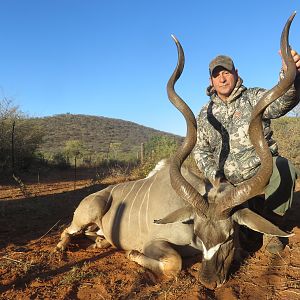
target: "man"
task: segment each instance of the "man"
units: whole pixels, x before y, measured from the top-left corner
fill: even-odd
[[[210,84],[207,90],[207,94],[211,99],[201,110],[197,120],[198,124],[197,141],[194,151],[195,160],[199,168],[207,178],[213,181],[218,177],[223,181],[227,181],[234,185],[237,185],[253,176],[259,168],[260,161],[249,138],[248,131],[252,109],[267,90],[260,88],[245,88],[231,58],[220,54],[209,63]],[[284,95],[273,102],[265,111],[263,115],[263,122],[264,134],[273,157],[273,173],[265,190],[264,217],[283,229],[285,225],[284,217],[286,212],[291,205],[297,172],[293,165],[286,159],[279,156],[277,143],[272,137],[272,132],[270,128],[271,119],[278,118],[284,115],[299,103],[300,93],[300,57],[295,50],[290,50],[297,68],[297,74],[294,84]],[[269,252],[274,253],[283,250],[288,241],[281,238],[273,237],[268,239],[264,238],[264,244]],[[279,76],[284,76],[285,67],[284,63]]]

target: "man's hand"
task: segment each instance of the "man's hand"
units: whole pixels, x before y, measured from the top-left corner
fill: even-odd
[[[297,70],[298,75],[300,72],[300,56],[295,50],[291,49],[291,54],[295,63]],[[286,65],[282,59],[282,66],[284,71],[288,70],[287,69]],[[280,50],[279,53],[282,58],[281,52]]]

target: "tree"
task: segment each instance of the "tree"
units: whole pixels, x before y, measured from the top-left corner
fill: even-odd
[[[33,161],[37,156],[37,151],[38,147],[42,142],[42,138],[44,134],[42,128],[36,125],[36,124],[33,120],[24,118],[25,119],[20,119],[16,121],[15,126],[15,152],[16,162],[19,167],[23,168],[27,168],[31,165]]]
[[[53,154],[51,158],[53,164],[59,168],[62,169],[64,169],[70,166],[69,163],[66,158],[65,154],[61,152],[57,152]]]
[[[5,98],[4,99],[0,101],[0,169],[3,170],[11,167],[11,144],[12,138],[11,140],[12,129],[13,123],[17,117],[17,113],[18,108],[13,106],[12,105],[12,101]]]
[[[74,159],[74,163],[76,166],[76,163],[77,159],[83,156],[85,149],[85,148],[82,142],[78,140],[68,140],[70,141],[66,141],[64,149],[65,154],[68,159]]]
[[[12,100],[5,98],[0,101],[0,171],[15,169],[21,169],[28,168],[32,163],[36,157],[38,147],[42,141],[43,133],[42,129],[34,124],[25,114],[21,112],[17,106],[14,106]]]
[[[144,146],[145,156],[143,164],[140,167],[136,175],[142,177],[146,176],[149,172],[153,169],[157,162],[164,158],[170,158],[174,154],[178,147],[178,143],[175,138],[169,136],[164,135],[160,136],[155,136],[150,139]]]
[[[5,98],[0,101],[0,120],[14,119],[16,119],[23,116],[23,113],[19,110],[18,106],[14,106],[12,100],[7,98]]]
[[[177,141],[172,137],[161,135],[163,136],[155,136],[150,139],[144,146],[146,159],[150,159],[149,158],[153,159],[157,161],[164,158],[168,158],[175,153],[176,149],[177,149],[178,145]]]
[[[121,147],[121,143],[117,142],[111,142],[109,145],[109,157],[113,159],[117,159],[118,158],[118,154],[120,151]]]
[[[70,140],[65,143],[65,152],[68,158],[74,158],[74,190],[76,189],[77,171],[77,158],[82,157],[85,149],[81,141],[77,140]]]

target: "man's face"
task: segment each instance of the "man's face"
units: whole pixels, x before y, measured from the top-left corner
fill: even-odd
[[[217,67],[214,69],[210,79],[211,80],[211,84],[215,89],[217,94],[221,100],[226,101],[228,97],[229,97],[235,86],[238,78],[238,75],[237,70],[229,71],[223,67],[219,66],[221,67]]]

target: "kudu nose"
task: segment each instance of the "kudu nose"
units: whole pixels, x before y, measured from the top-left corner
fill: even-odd
[[[217,288],[217,282],[206,282],[201,280],[201,283],[208,289],[213,290]]]

